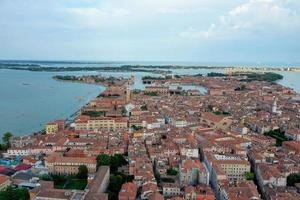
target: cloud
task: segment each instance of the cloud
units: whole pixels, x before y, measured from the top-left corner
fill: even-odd
[[[86,27],[94,28],[101,27],[103,24],[108,22],[111,23],[115,20],[123,20],[125,16],[126,17],[130,15],[130,11],[123,9],[119,8],[111,9],[104,10],[106,9],[95,8],[89,7],[91,8],[67,8],[66,10],[75,20],[75,22],[79,23],[81,26]]]
[[[0,24],[1,28],[0,35],[0,58],[43,59],[94,59],[115,60],[113,59],[134,60],[218,60],[242,58],[256,58],[260,56],[259,60],[275,57],[277,60],[281,54],[294,60],[299,60],[299,44],[300,38],[295,38],[300,31],[299,24],[300,0],[180,0],[45,0],[41,1],[35,0],[0,0]],[[276,56],[271,55],[270,51],[275,52]],[[233,39],[242,38],[237,42]],[[256,53],[258,48],[261,53]],[[252,57],[248,55],[252,53]]]
[[[208,29],[204,30],[198,30],[194,28],[191,28],[178,34],[180,37],[189,38],[223,39],[254,37],[263,35],[276,33],[281,34],[296,33],[300,31],[300,12],[294,6],[297,0],[249,0],[248,2],[240,5],[229,11],[226,15],[220,16],[217,22],[210,25]]]
[[[217,10],[221,10],[236,4],[242,0],[236,0],[227,2],[216,0],[139,0],[125,0],[121,1],[117,0],[102,1],[90,0],[90,3],[84,7],[77,7],[72,8],[69,4],[66,10],[74,19],[75,23],[78,22],[85,27],[97,28],[101,27],[106,23],[112,26],[115,24],[125,24],[138,26],[143,25],[148,22],[160,24],[163,19],[168,17],[169,26],[173,26],[180,21],[182,22],[187,20],[192,21],[197,20],[199,15],[203,15],[202,22]]]

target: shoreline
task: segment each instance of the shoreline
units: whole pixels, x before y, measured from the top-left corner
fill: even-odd
[[[218,70],[224,70],[230,72],[240,72],[238,71],[245,72],[249,71],[252,72],[300,72],[300,66],[279,66],[273,67],[263,66],[251,67],[235,66],[237,67],[229,66],[206,66],[196,65],[192,66],[182,65],[127,65],[121,65],[117,67],[116,66],[90,67],[44,67],[38,64],[32,65],[10,64],[6,64],[0,63],[0,69],[21,70],[37,72],[64,72],[89,71],[112,72],[150,72],[154,74],[169,74],[173,72],[170,70],[178,70],[182,69],[191,70],[195,69]]]
[[[104,87],[104,90],[99,93],[97,93],[96,97],[89,99],[85,104],[81,106],[74,112],[68,116],[64,118],[63,119],[67,122],[65,123],[69,124],[69,125],[73,123],[75,118],[79,115],[81,110],[86,106],[93,100],[103,93],[109,86],[110,85],[105,82],[103,83],[94,83],[81,81],[71,80],[62,80],[57,78],[55,78],[55,76],[51,77],[53,80],[61,82],[72,83],[84,84],[101,86]],[[31,136],[35,135],[44,134],[45,129],[41,129],[41,130],[36,131],[26,134],[18,135],[13,137],[22,137]],[[125,79],[123,80],[116,80],[118,81],[122,81],[127,80]],[[43,125],[43,126],[44,127],[46,124]]]
[[[55,81],[67,82],[74,83],[84,84],[93,85],[104,86],[102,87],[106,88],[109,86],[106,84],[102,83],[98,83],[92,82],[94,83],[81,81],[69,80],[63,80],[52,77]],[[73,119],[77,116],[79,111],[92,100],[95,98],[91,98],[82,106],[81,106],[74,112],[64,119],[70,123],[72,123],[72,119]],[[38,133],[38,134],[42,132],[43,130],[42,128],[41,130],[34,132],[30,132],[32,133],[18,135],[17,137],[19,137],[31,135]],[[289,88],[295,91],[293,88],[286,86],[281,83],[279,83],[283,80],[279,80],[273,83],[280,85],[284,87]],[[204,87],[207,91],[208,89],[207,87],[203,85],[193,84],[195,86],[199,86]],[[103,93],[103,91],[98,94],[97,95],[97,96]],[[186,76],[190,76],[188,75],[183,75]],[[298,92],[295,93],[299,94]],[[104,90],[105,92],[105,89]],[[206,93],[205,94],[206,96]]]

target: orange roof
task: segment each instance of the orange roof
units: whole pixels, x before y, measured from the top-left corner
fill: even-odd
[[[80,122],[87,122],[90,118],[90,117],[85,115],[81,115],[77,117],[76,121],[77,123]]]
[[[151,195],[150,196],[148,199],[151,200],[164,200],[163,196],[158,192],[156,192]]]
[[[122,199],[123,197],[123,199],[127,197],[135,197],[137,192],[137,188],[136,184],[135,184],[131,182],[127,182],[129,183],[124,183],[122,186],[121,190],[119,194],[119,199]]]
[[[300,141],[287,141],[283,142],[283,147],[285,147],[287,149],[292,150],[296,152],[298,155],[300,152]]]
[[[205,171],[205,168],[202,163],[198,160],[193,160],[189,159],[185,161],[184,162],[182,166],[182,168],[185,172],[185,170],[190,170],[194,168],[196,168],[202,171]]]
[[[207,120],[211,121],[215,123],[217,123],[224,119],[226,117],[222,115],[216,115],[210,112],[205,112],[203,113],[202,114],[202,118],[206,119]]]
[[[46,160],[47,162],[52,163],[60,162],[61,163],[81,163],[92,164],[96,164],[96,158],[94,157],[65,157],[58,153],[54,153],[50,155],[46,158]]]
[[[0,175],[0,185],[1,185],[9,180],[9,177],[5,175]]]

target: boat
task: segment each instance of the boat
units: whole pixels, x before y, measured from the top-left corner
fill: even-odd
[[[80,96],[74,98],[76,99],[76,100],[80,102],[84,100],[84,97]]]

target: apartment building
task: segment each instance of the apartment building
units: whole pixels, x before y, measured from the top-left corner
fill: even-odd
[[[240,181],[245,180],[245,174],[248,172],[250,172],[250,163],[246,160],[240,157],[241,156],[230,155],[226,155],[214,154],[214,157],[216,161],[215,163],[218,164],[221,169],[226,175],[228,178],[230,182],[236,182]]]
[[[54,134],[61,130],[63,130],[65,126],[65,121],[63,120],[55,120],[57,121],[49,122],[46,126],[46,134]]]
[[[65,156],[61,153],[55,152],[48,156],[45,161],[45,165],[49,172],[53,174],[76,174],[78,173],[78,169],[80,165],[84,165],[87,166],[88,170],[89,173],[93,173],[96,172],[96,158],[94,157],[67,157]]]
[[[100,166],[98,170],[93,180],[92,179],[92,184],[88,184],[87,188],[86,189],[87,193],[84,198],[84,200],[94,200],[98,199],[101,200],[108,199],[108,195],[109,194],[105,193],[109,184],[110,173],[110,169],[109,166]]]
[[[126,129],[128,126],[128,119],[124,117],[115,118],[111,117],[97,117],[93,118],[88,116],[80,116],[76,119],[75,124],[75,130],[82,131],[82,130],[86,131],[105,130],[117,130]]]
[[[167,86],[146,86],[145,91],[147,93],[155,92],[156,93],[167,94],[169,91],[169,87]]]
[[[212,190],[209,186],[204,184],[201,184],[194,187],[195,186],[188,186],[184,188],[184,199],[187,200],[215,200],[215,198],[214,194]]]
[[[217,115],[210,112],[203,112],[200,119],[202,124],[203,123],[204,123],[215,129],[225,130],[229,128],[230,127],[232,123],[232,119],[230,117],[221,115]]]
[[[138,189],[135,183],[129,182],[128,183],[124,183],[122,186],[121,191],[120,190],[118,197],[119,195],[119,200],[134,200],[136,199],[137,189]]]
[[[210,183],[209,182],[209,174],[204,165],[197,159],[196,160],[188,159],[189,160],[184,160],[180,166],[179,172],[179,176],[180,184],[182,187],[186,185],[196,185],[201,183],[206,184]]]
[[[6,188],[11,184],[10,177],[5,175],[0,175],[0,191],[4,190]]]
[[[162,184],[163,196],[166,198],[175,196],[179,196],[181,193],[179,184],[175,183],[164,183]]]

